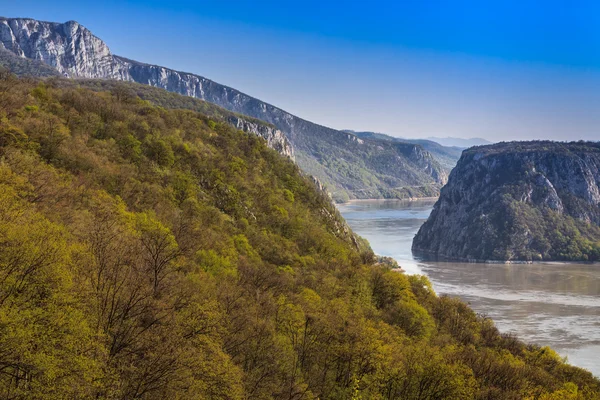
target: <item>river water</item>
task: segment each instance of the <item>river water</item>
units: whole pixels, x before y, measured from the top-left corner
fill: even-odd
[[[408,274],[423,274],[428,276],[438,294],[457,296],[469,303],[475,311],[491,317],[502,332],[512,332],[526,342],[550,346],[563,356],[567,357],[569,363],[585,368],[600,377],[600,264],[552,263],[527,265],[517,264],[482,264],[422,261],[411,253],[412,239],[431,212],[433,201],[364,200],[351,202],[337,207],[355,232],[368,240],[376,254],[394,257]]]

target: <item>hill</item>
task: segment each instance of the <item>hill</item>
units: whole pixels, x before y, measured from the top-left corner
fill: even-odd
[[[285,135],[293,147],[298,165],[307,173],[315,176],[324,184],[338,202],[351,198],[396,198],[436,196],[447,178],[447,174],[430,154],[420,146],[406,143],[397,143],[390,145],[388,141],[372,140],[360,140],[354,135],[328,128],[302,119],[272,105],[200,76],[154,65],[146,64],[113,54],[105,43],[76,21],[70,21],[62,24],[22,18],[0,18],[0,47],[18,57],[0,58],[0,62],[14,71],[37,76],[48,75],[47,66],[54,68],[56,73],[71,78],[98,78],[140,83],[165,89],[172,92],[202,99],[231,111],[259,119],[273,125]],[[33,60],[34,64],[25,67],[24,59]]]
[[[465,151],[442,191],[430,217],[414,238],[413,249],[444,257],[461,259],[515,261],[550,260],[568,260],[587,261],[600,260],[600,143],[578,142],[565,143],[541,141],[537,142],[512,142],[471,148]]]
[[[569,366],[550,349],[523,344],[511,336],[501,335],[490,320],[477,315],[459,300],[436,296],[426,278],[400,274],[375,263],[370,247],[349,230],[328,198],[290,159],[267,147],[266,141],[196,111],[161,108],[139,98],[81,88],[53,86],[51,81],[22,80],[0,73],[0,395],[3,399],[340,399],[361,398],[496,399],[530,398],[549,399],[596,399],[600,393],[600,382],[588,372]]]

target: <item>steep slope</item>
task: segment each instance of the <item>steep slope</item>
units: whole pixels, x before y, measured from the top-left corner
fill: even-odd
[[[0,74],[0,367],[0,399],[187,399],[235,400],[250,399],[427,399],[450,400],[539,398],[593,400],[600,396],[600,382],[588,372],[568,365],[551,349],[525,345],[509,335],[501,335],[490,320],[477,315],[459,300],[436,296],[426,278],[401,274],[376,265],[368,245],[352,235],[328,198],[289,159],[266,147],[265,142],[199,112],[163,108],[123,94],[53,86],[51,81],[19,80]]]
[[[0,41],[3,47],[20,57],[41,61],[55,68],[59,73],[71,78],[97,78],[121,80],[142,83],[205,100],[235,112],[254,117],[272,124],[284,133],[295,149],[298,163],[305,171],[318,177],[338,200],[372,197],[413,197],[437,195],[448,177],[439,164],[421,147],[414,145],[389,145],[388,141],[370,140],[358,140],[355,136],[318,125],[292,115],[276,107],[200,76],[142,63],[112,54],[106,44],[77,22],[71,21],[63,24],[44,22],[28,19],[12,19],[0,18]]]
[[[448,184],[444,187],[431,215],[414,239],[413,249],[451,258],[482,260],[600,260],[600,144],[589,142],[557,143],[559,142],[513,142],[467,149],[450,176]]]
[[[461,155],[463,148],[457,147],[444,146],[432,140],[420,139],[413,139],[399,138],[380,133],[364,131],[366,132],[358,132],[347,130],[347,132],[351,133],[363,139],[377,139],[405,143],[410,143],[421,146],[433,156],[448,173],[455,167]]]

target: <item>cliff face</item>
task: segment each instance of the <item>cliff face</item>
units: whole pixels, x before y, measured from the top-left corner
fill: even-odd
[[[448,258],[483,260],[590,260],[600,258],[600,144],[587,142],[560,143],[550,142],[516,142],[471,148],[464,152],[427,221],[421,228],[413,242],[413,250]]]
[[[252,121],[247,120],[237,116],[228,117],[228,121],[239,130],[257,135],[265,139],[268,146],[276,150],[281,154],[293,159],[294,159],[294,154],[293,149],[286,137],[281,131],[271,126]]]
[[[0,19],[0,40],[4,48],[21,57],[42,61],[53,67],[63,75],[71,77],[87,77],[118,78],[122,76],[107,45],[79,23],[71,21],[62,24],[38,21],[29,19]]]
[[[366,197],[412,197],[436,195],[447,177],[439,163],[418,145],[411,144],[409,150],[390,145],[388,141],[375,139],[363,140],[353,135],[315,124],[292,115],[283,110],[228,87],[197,75],[177,71],[160,66],[145,64],[112,54],[106,44],[77,22],[71,21],[63,24],[37,21],[29,19],[12,19],[0,18],[0,49],[5,49],[20,57],[42,62],[56,69],[60,74],[72,78],[92,78],[111,79],[141,83],[205,100],[232,111],[265,121],[275,126],[289,141],[298,154],[297,161],[302,169],[316,176],[341,198]],[[291,148],[283,148],[280,139],[271,142],[288,154]],[[277,137],[275,133],[268,133],[267,137]],[[383,168],[385,164],[392,168]]]

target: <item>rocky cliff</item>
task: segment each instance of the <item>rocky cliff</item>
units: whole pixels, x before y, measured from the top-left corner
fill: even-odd
[[[0,18],[0,49],[7,50],[18,57],[45,63],[66,77],[111,79],[141,83],[205,100],[235,112],[254,117],[272,124],[284,134],[296,151],[298,163],[303,170],[318,177],[339,200],[356,197],[413,197],[437,195],[441,186],[446,181],[446,173],[436,160],[419,145],[409,144],[402,146],[390,145],[388,141],[374,139],[362,140],[353,135],[315,124],[292,115],[283,110],[228,87],[200,76],[154,65],[145,64],[112,54],[105,43],[77,22],[55,23],[16,18]]]
[[[268,146],[276,150],[281,154],[293,159],[294,159],[294,154],[293,149],[286,137],[281,131],[272,126],[262,123],[259,121],[252,121],[236,115],[228,117],[227,121],[238,129],[250,133],[254,134],[263,138],[266,140]]]
[[[465,151],[449,178],[428,220],[420,229],[413,242],[413,250],[438,256],[457,259],[514,261],[547,260],[600,260],[600,144],[588,142],[561,143],[553,142],[513,142],[472,148]]]
[[[114,58],[106,44],[77,22],[71,21],[64,23],[53,23],[17,18],[15,19],[0,19],[0,41],[3,47],[20,57],[38,60],[52,66],[61,74],[71,77],[82,77],[93,78],[97,77],[118,79],[125,77],[120,64],[116,63]]]

